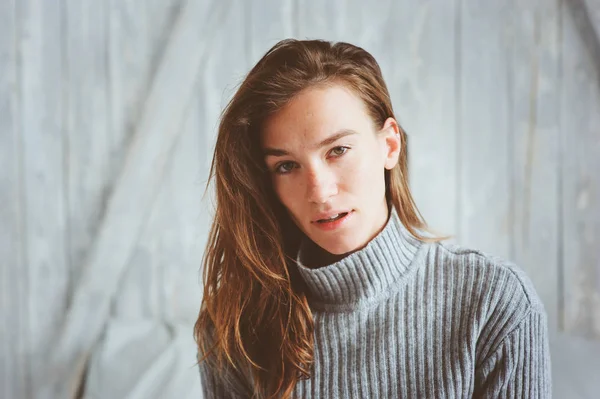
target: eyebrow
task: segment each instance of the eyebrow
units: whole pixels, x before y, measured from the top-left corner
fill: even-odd
[[[323,140],[316,145],[316,150],[326,146],[330,145],[336,141],[344,137],[351,135],[358,134],[356,131],[349,129],[342,129],[329,137]],[[265,148],[263,152],[265,157],[270,156],[283,156],[290,155],[289,152],[281,149],[273,148]]]

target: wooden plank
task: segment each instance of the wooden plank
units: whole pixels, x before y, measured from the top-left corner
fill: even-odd
[[[252,53],[248,43],[247,35],[253,34],[247,21],[246,15],[251,11],[247,8],[251,2],[244,2],[245,7],[236,7],[228,11],[227,18],[220,22],[223,26],[224,35],[216,35],[214,45],[216,49],[227,47],[228,51],[214,51],[208,59],[202,71],[199,83],[199,91],[201,100],[198,117],[202,126],[202,140],[200,144],[204,150],[205,164],[201,165],[200,176],[200,184],[206,184],[216,141],[220,114],[231,98],[247,73],[258,59],[252,59]],[[212,221],[215,190],[209,190],[201,203],[203,217]],[[265,53],[268,49],[257,50],[257,53]]]
[[[201,1],[189,0],[180,14],[156,74],[128,153],[126,161],[107,203],[105,214],[100,224],[97,237],[84,266],[81,283],[77,287],[72,304],[67,313],[67,320],[50,362],[53,371],[42,384],[42,397],[73,397],[77,392],[87,359],[106,322],[111,299],[145,223],[162,181],[166,163],[170,157],[186,111],[193,94],[197,76],[208,54],[207,49],[212,48],[212,39],[220,30],[220,22],[229,6],[229,2],[216,2],[209,5]],[[165,99],[178,99],[174,102],[165,103]],[[201,42],[197,38],[207,38]]]
[[[133,0],[139,2],[140,6],[145,8],[144,12],[146,21],[144,24],[147,28],[146,33],[147,39],[151,45],[149,54],[153,61],[151,65],[154,69],[161,57],[169,40],[169,32],[171,32],[177,20],[178,16],[187,0]],[[210,3],[206,2],[207,6]]]
[[[592,26],[595,31],[596,37],[600,39],[600,2],[597,0],[570,0],[570,5],[577,5],[582,8],[584,8],[586,14],[590,21],[590,25]]]
[[[113,305],[113,315],[120,320],[131,320],[149,319],[176,322],[187,321],[191,330],[197,315],[202,293],[198,278],[189,278],[198,275],[204,241],[207,237],[209,222],[199,207],[200,200],[204,191],[204,184],[199,181],[199,174],[206,162],[206,151],[202,143],[205,139],[200,118],[200,97],[196,96],[192,103],[182,131],[174,150],[174,155],[166,167],[167,171],[147,223],[134,250]]]
[[[245,7],[247,7],[246,14],[248,17],[245,23],[247,32],[246,37],[246,46],[249,50],[249,59],[250,67],[254,65],[274,44],[283,39],[294,37],[296,33],[296,24],[295,3],[291,0],[266,0],[259,2],[244,2]]]
[[[67,260],[66,216],[67,212],[64,189],[66,182],[64,158],[65,142],[63,134],[64,124],[64,114],[62,84],[64,78],[62,38],[63,20],[60,1],[31,0],[18,2],[19,39],[18,37],[20,87],[19,122],[22,145],[22,164],[23,194],[22,201],[23,239],[26,250],[24,266],[17,277],[28,280],[26,296],[27,305],[23,317],[27,319],[21,331],[27,341],[27,348],[24,354],[19,354],[27,359],[29,370],[29,386],[26,392],[35,392],[36,379],[47,372],[47,364],[39,359],[48,359],[52,341],[56,337],[63,321],[68,295],[69,270]]]
[[[149,2],[144,0],[135,0],[119,1],[113,0],[108,8],[109,40],[110,111],[112,124],[111,132],[113,145],[111,169],[121,168],[130,141],[140,117],[140,113],[149,92],[157,58],[163,51],[175,17],[171,8],[180,1]],[[119,291],[125,289],[127,300],[116,301],[113,310],[115,316],[128,317],[131,321],[151,314],[145,310],[156,303],[148,293],[157,291],[151,287],[158,287],[151,255],[148,259],[143,258],[143,268],[131,268],[132,264],[127,266],[124,278],[126,282],[131,272],[134,277],[134,283],[124,288],[122,281]],[[135,250],[131,260],[135,263],[142,255]]]
[[[199,183],[204,187],[208,181],[210,165],[212,160],[216,141],[220,114],[236,91],[238,86],[257,60],[251,60],[251,52],[246,35],[252,34],[247,16],[249,4],[255,2],[244,2],[245,6],[232,8],[228,13],[227,17],[220,22],[223,26],[222,35],[216,35],[214,44],[215,48],[227,48],[229,51],[215,51],[207,61],[201,73],[198,90],[200,97],[200,105],[197,109],[201,134],[200,148],[205,160],[204,164],[200,164]],[[200,207],[200,219],[205,222],[204,239],[201,243],[203,247],[206,243],[207,233],[214,216],[215,192],[213,185],[201,198]],[[201,276],[196,280],[201,284]]]
[[[64,39],[67,78],[64,88],[66,99],[66,118],[67,122],[65,134],[68,141],[67,161],[68,173],[67,196],[68,200],[69,232],[70,295],[72,295],[80,281],[83,270],[82,265],[89,253],[103,216],[117,170],[114,166],[122,159],[122,140],[118,137],[120,132],[115,132],[111,119],[109,76],[110,76],[108,47],[107,2],[65,0],[63,5],[65,18]]]
[[[389,87],[395,102],[395,113],[409,136],[409,166],[411,187],[417,206],[432,229],[443,234],[458,234],[457,205],[457,164],[456,89],[456,24],[454,16],[456,8],[454,2],[434,1],[419,3],[404,1],[397,4],[390,14],[397,16],[390,20],[389,39],[381,38],[382,43],[394,41],[392,78]],[[402,33],[397,29],[402,26]]]
[[[219,105],[225,105],[242,75],[247,72],[248,65],[239,56],[246,53],[245,7],[237,7],[221,21],[225,34],[215,38],[214,48],[227,47],[231,51],[215,53],[208,59],[196,91],[197,95],[192,102],[187,119],[174,152],[175,156],[167,166],[165,178],[144,230],[134,251],[115,302],[114,311],[117,317],[132,319],[143,317],[170,320],[174,319],[191,321],[196,318],[201,294],[199,279],[189,279],[190,273],[199,277],[198,270],[210,222],[208,203],[200,207],[207,177],[211,147],[215,135],[214,126],[206,126],[206,105],[211,104],[214,111],[211,121],[215,126],[220,112]],[[156,10],[148,10],[148,18],[158,19],[159,15],[151,16]],[[152,22],[152,25],[169,25],[164,22]]]
[[[90,360],[89,370],[86,376],[86,391],[83,398],[165,399],[163,398],[194,399],[202,398],[198,369],[194,366],[197,348],[190,333],[190,326],[186,323],[168,324],[156,319],[135,320],[119,319],[112,319]]]
[[[101,51],[106,51],[107,57],[106,61],[108,77],[107,85],[109,89],[110,129],[109,135],[112,156],[110,160],[110,168],[114,171],[120,170],[125,156],[129,141],[132,136],[151,83],[153,64],[152,54],[154,49],[154,43],[149,36],[150,26],[147,16],[148,11],[144,0],[112,0],[104,6],[108,27],[106,34],[106,43],[98,43]]]
[[[193,101],[176,150],[177,156],[172,159],[168,175],[157,202],[155,217],[150,223],[141,241],[141,245],[153,244],[153,256],[156,261],[159,272],[157,281],[160,282],[160,312],[154,313],[161,316],[163,321],[186,322],[191,329],[197,317],[202,295],[199,272],[204,248],[210,226],[207,212],[199,206],[205,189],[203,167],[207,162],[207,156],[204,145],[206,134],[202,129],[203,115],[201,108],[201,98],[198,94]],[[193,344],[193,337],[188,335],[189,342]],[[195,362],[192,355],[189,362]]]
[[[335,0],[324,2],[316,0],[311,0],[298,4],[297,9],[297,34],[300,39],[320,39],[332,41],[345,41],[352,42],[353,39],[349,37],[350,33],[347,28],[346,18],[348,14],[347,7],[349,6],[347,1],[343,0]],[[354,26],[354,35],[360,27]]]
[[[511,258],[526,271],[545,305],[551,330],[557,328],[559,298],[558,284],[559,254],[558,248],[560,236],[559,225],[559,177],[556,171],[559,148],[560,120],[560,65],[561,61],[560,42],[559,6],[558,1],[540,1],[525,3],[513,8],[511,20],[513,24],[512,35],[510,98],[511,127],[514,137],[512,144],[513,212],[514,210]]]
[[[216,51],[207,59],[201,74],[196,91],[197,95],[193,101],[177,149],[177,156],[173,161],[147,230],[140,241],[140,247],[148,248],[156,262],[159,273],[156,280],[161,282],[158,287],[161,296],[159,312],[163,318],[174,322],[187,321],[191,327],[196,320],[202,293],[200,263],[212,219],[213,191],[204,196],[221,111],[228,102],[251,65],[248,59],[251,47],[248,42],[254,42],[255,37],[249,30],[248,12],[252,2],[230,9],[220,22],[222,34],[215,36],[213,48],[227,48],[229,51]],[[262,6],[263,11],[269,8],[268,4]],[[189,279],[192,274],[198,278]]]
[[[597,43],[597,39],[586,15],[564,5],[562,9],[562,59],[561,146],[561,163],[562,203],[564,286],[564,331],[600,340],[600,270],[598,244],[600,240],[600,111],[600,50],[592,43]]]
[[[112,169],[119,170],[129,141],[134,133],[135,126],[139,119],[141,110],[150,88],[155,70],[178,13],[182,0],[157,1],[139,0],[112,0],[106,9],[108,28],[108,68],[110,92],[110,111],[112,123],[110,135],[113,148],[111,162]]]
[[[402,18],[403,14],[392,16],[392,14],[398,10],[408,7],[415,8],[407,1],[398,2],[392,0],[382,1],[375,7],[359,0],[337,0],[325,2],[313,0],[302,3],[302,7],[297,7],[297,19],[294,25],[294,34],[301,39],[319,39],[331,41],[341,41],[350,43],[364,48],[375,57],[385,74],[393,71],[390,61],[396,57],[396,45],[392,49],[389,45],[389,40],[397,37],[398,18]]]
[[[153,55],[164,43],[159,43],[151,33],[153,24],[148,15],[151,11],[145,0],[113,0],[108,3],[106,11],[108,24],[108,58],[110,113],[112,150],[111,169],[116,171],[122,168],[130,141],[133,135],[152,82],[152,74],[155,67]],[[151,259],[144,259],[145,263],[144,271],[135,274],[137,283],[133,288],[138,292],[147,292],[153,271]],[[149,302],[146,297],[135,300],[129,296],[126,306],[132,311],[124,315],[131,320],[139,320],[143,314],[143,309]],[[111,311],[111,316],[124,316],[120,311],[120,303],[115,302]],[[132,270],[129,263],[125,271],[125,277]],[[123,280],[117,289],[120,293],[123,289]],[[114,179],[112,178],[105,183],[113,185]],[[136,258],[135,252],[131,259]],[[169,34],[161,31],[163,35]]]
[[[589,340],[562,333],[550,334],[550,340],[552,375],[553,397],[558,398],[583,399],[596,398],[599,386],[597,376],[600,375],[600,341]]]
[[[149,284],[145,289],[145,316],[171,321],[183,318],[191,323],[191,319],[196,317],[201,294],[196,279],[189,279],[189,275],[196,275],[202,253],[198,253],[198,245],[188,233],[197,223],[197,201],[199,197],[194,185],[194,177],[198,172],[197,164],[206,161],[194,139],[201,131],[195,123],[198,115],[198,94],[192,97],[181,135],[174,151],[176,155],[171,159],[164,182],[147,225],[135,250],[150,256],[151,262],[146,264],[132,262],[132,269],[149,271],[147,266],[152,265]],[[155,28],[148,32],[154,45],[153,54],[154,59],[163,52],[167,39],[182,5],[182,0],[159,1],[155,0],[146,5],[149,25]],[[130,286],[135,293],[133,280]],[[189,312],[190,307],[195,308],[193,312]],[[195,258],[192,262],[188,257]]]
[[[32,380],[29,357],[22,355],[29,352],[28,341],[29,321],[27,317],[28,307],[27,272],[25,265],[25,244],[23,234],[22,215],[22,154],[19,121],[20,89],[18,80],[17,59],[17,6],[15,1],[2,1],[0,5],[0,204],[0,289],[0,364],[0,397],[7,398],[31,397],[31,384]]]
[[[227,17],[220,22],[223,27],[223,32],[228,32],[221,36],[216,36],[214,40],[215,49],[227,48],[229,51],[213,51],[204,66],[200,80],[200,84],[205,88],[206,92],[202,106],[207,119],[206,123],[210,133],[209,143],[213,144],[216,137],[220,113],[227,104],[250,69],[250,50],[247,46],[248,42],[245,37],[248,33],[244,7],[236,7],[228,11]]]
[[[387,1],[379,2],[377,7],[373,7],[358,0],[337,0],[326,2],[321,2],[317,0],[312,0],[297,8],[297,33],[301,39],[319,39],[331,41],[343,41],[362,46],[377,45],[377,39],[389,32],[389,18],[381,18],[389,13],[394,7],[394,1]]]
[[[458,52],[460,57],[457,71],[458,87],[457,99],[458,111],[458,149],[457,156],[459,173],[458,177],[459,195],[459,243],[503,257],[511,257],[510,237],[514,229],[513,223],[514,217],[510,208],[513,196],[513,189],[509,174],[514,136],[510,126],[509,81],[509,46],[507,27],[509,22],[508,9],[502,2],[483,2],[475,0],[463,0],[457,10],[459,14]]]

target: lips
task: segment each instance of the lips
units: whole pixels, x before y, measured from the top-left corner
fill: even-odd
[[[345,210],[339,211],[331,212],[320,214],[318,218],[311,222],[315,228],[327,233],[336,232],[348,225],[353,218],[354,210]]]
[[[342,218],[352,211],[350,210],[341,210],[337,211],[334,211],[320,214],[311,222],[314,223],[324,223],[334,221]]]
[[[344,213],[338,213],[340,214],[330,217],[332,218],[320,219],[316,222],[318,223],[323,223],[330,222],[338,220],[343,217],[347,215],[347,212],[342,212]]]

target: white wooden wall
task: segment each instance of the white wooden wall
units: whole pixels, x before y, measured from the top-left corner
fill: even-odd
[[[553,341],[555,397],[591,397],[599,388],[590,380],[600,372],[600,43],[600,0],[428,0],[424,1],[294,0],[0,0],[0,398],[58,398],[75,396],[80,379],[86,376],[85,397],[94,398],[200,397],[192,330],[201,296],[199,266],[210,218],[210,195],[202,200],[219,113],[248,69],[278,40],[287,37],[343,40],[365,47],[381,64],[400,122],[409,133],[411,184],[422,213],[435,230],[456,235],[456,242],[515,260],[531,277],[549,312]]]

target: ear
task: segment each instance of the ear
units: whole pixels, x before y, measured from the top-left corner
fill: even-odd
[[[385,144],[385,168],[389,170],[393,169],[398,164],[401,149],[400,126],[394,118],[388,117],[385,122],[380,132]]]

